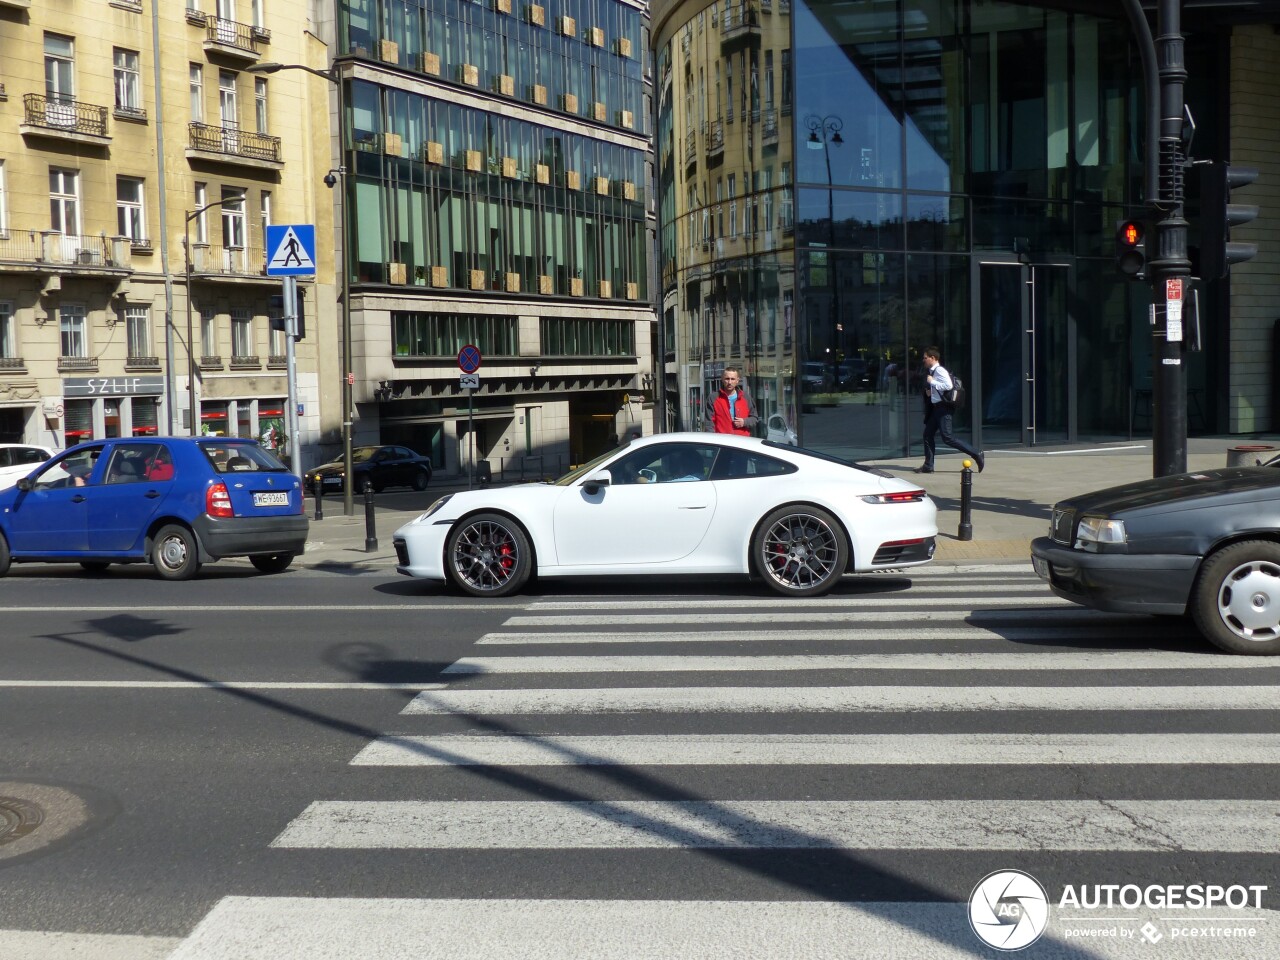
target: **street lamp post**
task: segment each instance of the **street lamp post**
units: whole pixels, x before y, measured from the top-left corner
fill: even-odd
[[[193,313],[192,278],[193,268],[191,252],[190,229],[191,222],[210,209],[230,203],[244,202],[244,195],[220,198],[185,214],[184,235],[183,243],[186,298],[187,332],[189,420],[190,436],[197,436],[196,371],[193,337]]]
[[[248,73],[274,74],[282,70],[300,70],[326,80],[338,88],[340,151],[340,165],[327,174],[324,181],[331,188],[340,180],[342,192],[340,200],[340,226],[342,253],[340,268],[342,272],[342,322],[341,326],[342,356],[341,387],[344,493],[344,515],[351,516],[354,512],[352,468],[353,361],[350,297],[349,242],[347,227],[348,205],[346,174],[347,144],[346,123],[343,114],[343,78],[336,65],[327,71],[300,64],[285,64],[267,61],[251,65],[245,68]]]
[[[828,184],[828,231],[829,239],[827,252],[828,274],[832,287],[832,299],[831,340],[835,345],[834,352],[828,347],[828,361],[833,388],[838,377],[842,323],[840,315],[839,285],[836,268],[833,187],[829,145],[840,146],[843,142],[840,132],[844,124],[840,117],[833,115],[822,116],[810,115],[805,118],[805,126],[810,132],[806,142],[809,149],[823,150]]]

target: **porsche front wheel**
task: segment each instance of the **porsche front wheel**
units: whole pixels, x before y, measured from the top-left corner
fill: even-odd
[[[451,581],[460,589],[474,596],[501,597],[518,591],[530,578],[533,562],[532,551],[524,531],[510,518],[496,514],[476,514],[457,523],[446,540],[446,568]]]

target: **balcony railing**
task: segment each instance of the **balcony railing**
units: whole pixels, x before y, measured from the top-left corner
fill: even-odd
[[[107,137],[107,107],[83,103],[71,99],[35,93],[24,94],[25,123],[32,127],[42,128],[56,133],[75,134],[98,137]]]
[[[23,358],[19,357],[0,357],[0,370],[11,372],[25,370],[25,364]]]
[[[231,52],[239,52],[250,55],[256,59],[260,53],[257,43],[262,31],[257,31],[250,25],[211,16],[206,20],[206,43]]]
[[[759,33],[760,20],[757,10],[745,3],[726,7],[722,15],[722,42],[726,42],[748,34],[752,32]]]
[[[685,155],[686,163],[692,163],[696,160],[697,152],[696,131],[690,131],[686,137],[686,146]]]
[[[716,154],[722,153],[724,148],[724,131],[722,122],[717,120],[710,122],[707,141],[707,150],[708,156]]]
[[[68,235],[49,230],[18,230],[0,236],[0,263],[15,263],[53,266],[63,268],[85,268],[132,269],[131,248],[129,238],[85,235]]]
[[[771,107],[765,109],[763,116],[762,135],[762,144],[767,145],[776,144],[778,139],[778,131],[779,133],[777,110]]]
[[[236,276],[262,276],[265,272],[266,260],[264,252],[260,249],[240,247],[227,247],[209,244],[195,243],[192,247],[192,272],[203,275]]]
[[[218,126],[193,121],[190,125],[190,145],[192,149],[238,158],[275,163],[281,162],[280,138],[242,130],[232,123]]]

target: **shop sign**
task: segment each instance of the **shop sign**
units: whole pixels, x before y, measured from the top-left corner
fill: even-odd
[[[164,378],[159,376],[137,377],[66,378],[63,382],[63,394],[67,397],[80,397],[134,395],[158,395],[164,393]]]

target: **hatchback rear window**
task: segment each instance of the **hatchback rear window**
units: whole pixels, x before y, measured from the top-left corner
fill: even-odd
[[[287,468],[270,452],[255,444],[240,443],[238,444],[201,444],[202,448],[218,473],[264,472],[287,472]]]

